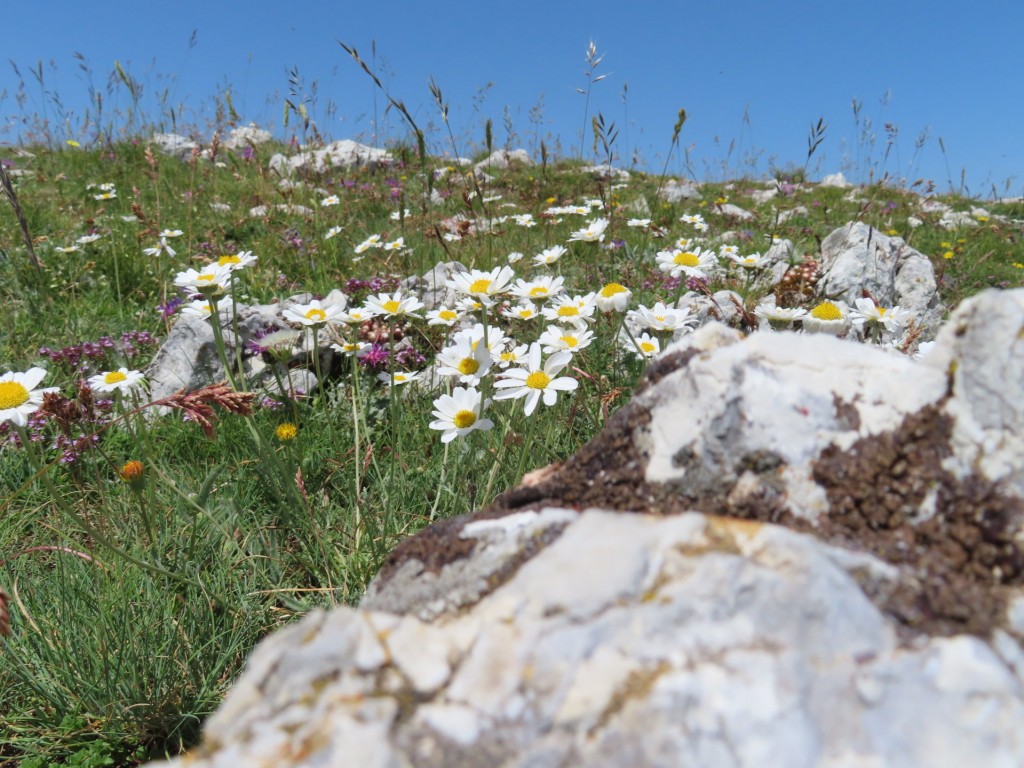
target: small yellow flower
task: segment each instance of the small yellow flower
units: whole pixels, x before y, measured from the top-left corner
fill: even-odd
[[[989,221],[989,217],[984,215],[978,215],[976,218],[977,222],[984,223]]]
[[[76,142],[78,141],[71,139],[67,139],[66,142],[67,146],[75,148],[80,146],[79,142]]]
[[[1013,262],[1012,266],[1017,269],[1024,269],[1024,264],[1023,264],[1019,262]]]
[[[275,431],[275,436],[282,442],[288,442],[292,440],[297,436],[298,430],[297,425],[287,422],[279,425]]]
[[[728,198],[724,196],[719,196],[721,197],[716,198],[715,203],[718,205],[722,205],[728,203]]]
[[[949,249],[952,248],[952,244],[948,242],[944,241],[940,243],[940,247],[945,249]]]
[[[546,199],[546,204],[552,204],[556,202],[556,198],[552,196]]]
[[[889,228],[891,229],[886,230],[886,234],[890,236],[893,236],[898,235],[898,231],[894,228]]]
[[[953,251],[947,251],[942,254],[942,255],[944,259],[949,260],[954,258],[954,254]]]

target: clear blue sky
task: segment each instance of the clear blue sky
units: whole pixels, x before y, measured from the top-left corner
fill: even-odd
[[[725,2],[536,2],[498,3],[462,1],[324,2],[152,2],[40,0],[12,5],[5,21],[4,58],[16,62],[27,85],[24,109],[17,101],[18,79],[9,63],[0,66],[0,142],[17,140],[15,122],[26,113],[57,112],[29,71],[41,60],[47,90],[58,94],[65,109],[81,118],[87,102],[88,79],[74,53],[83,54],[108,110],[130,104],[124,88],[107,95],[107,81],[116,60],[144,87],[142,109],[152,121],[160,118],[159,92],[167,90],[170,105],[183,105],[183,122],[205,129],[212,114],[212,96],[230,89],[240,115],[285,136],[281,107],[289,92],[289,71],[297,68],[308,97],[317,85],[310,111],[325,137],[369,139],[374,136],[374,88],[336,41],[355,46],[368,61],[375,40],[377,68],[394,95],[404,101],[422,127],[440,123],[426,86],[432,75],[450,105],[450,123],[463,155],[483,141],[483,120],[494,119],[496,144],[504,144],[506,107],[518,144],[532,150],[542,138],[553,148],[559,136],[563,154],[576,154],[584,121],[585,50],[592,39],[603,56],[589,109],[618,126],[619,165],[628,166],[634,150],[648,169],[661,170],[679,107],[690,115],[681,138],[699,178],[719,179],[746,171],[753,152],[759,169],[803,165],[810,125],[823,117],[829,129],[811,165],[818,175],[842,170],[859,181],[869,172],[934,179],[941,191],[965,169],[971,192],[985,197],[1011,179],[1009,195],[1024,192],[1024,85],[1024,2],[1013,0],[966,2],[904,0],[729,1]],[[383,117],[384,100],[377,97],[378,137],[392,141],[404,136],[398,117]],[[441,132],[432,132],[429,147],[438,154],[449,148]],[[896,129],[888,160],[885,123]],[[861,127],[856,126],[851,101],[861,101]],[[682,173],[681,161],[674,157],[669,172]],[[928,135],[915,158],[915,144],[925,130]]]

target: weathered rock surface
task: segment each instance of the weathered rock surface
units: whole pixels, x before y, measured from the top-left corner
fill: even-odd
[[[938,294],[934,269],[928,257],[908,245],[901,238],[888,236],[863,222],[852,222],[832,232],[821,244],[822,275],[817,285],[819,295],[832,299],[840,299],[851,305],[867,290],[879,305],[888,308],[898,305],[909,312],[919,326],[923,327],[926,339],[934,337],[945,311]]]
[[[714,323],[687,337],[652,363],[636,395],[578,455],[531,478],[487,510],[433,525],[402,543],[389,557],[358,608],[314,615],[262,643],[226,703],[207,724],[203,745],[181,764],[192,766],[758,766],[1024,765],[1024,554],[1024,391],[1024,291],[986,292],[961,306],[922,361],[821,335],[740,334]]]
[[[700,200],[702,196],[699,186],[696,184],[687,180],[678,181],[674,179],[670,179],[658,192],[658,196],[669,203],[676,203],[686,199]]]
[[[322,173],[329,168],[349,168],[356,166],[388,164],[392,158],[386,150],[363,145],[351,140],[340,140],[331,143],[320,149],[300,152],[291,157],[281,154],[274,154],[269,161],[269,168],[282,175],[288,175],[297,171],[306,169]]]
[[[528,166],[534,165],[529,153],[524,149],[509,150],[501,149],[494,151],[485,159],[477,163],[474,167],[475,172],[479,174],[485,173],[488,171],[508,169],[513,163]]]

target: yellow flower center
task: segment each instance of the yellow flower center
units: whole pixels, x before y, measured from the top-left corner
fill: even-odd
[[[536,371],[529,374],[526,378],[525,382],[527,387],[542,390],[546,388],[552,380],[549,375],[543,371]]]
[[[208,273],[199,275],[196,279],[196,283],[205,282],[211,282],[215,280],[215,275]]]
[[[460,429],[465,429],[472,426],[476,422],[477,418],[474,412],[467,410],[461,410],[453,417],[453,422],[456,427]]]
[[[305,314],[305,318],[314,322],[325,322],[326,318],[326,313],[324,310],[317,308],[309,308]]]
[[[673,262],[678,265],[692,267],[697,267],[699,264],[699,260],[698,256],[691,252],[679,252],[673,257]]]
[[[499,356],[501,361],[506,362],[510,362],[514,360],[514,352],[502,352]]]
[[[451,310],[441,310],[438,315],[439,318],[445,320],[452,320],[457,319],[458,316],[457,313]]]
[[[8,409],[20,406],[29,400],[30,396],[29,392],[22,384],[12,381],[0,382],[0,409]]]
[[[652,354],[656,349],[655,345],[650,342],[640,342],[640,347],[642,351],[646,354]]]
[[[813,308],[811,315],[818,320],[831,321],[842,320],[842,314],[839,308],[833,302],[825,301]]]
[[[458,370],[464,375],[471,375],[476,373],[480,366],[479,361],[474,358],[468,357],[470,358],[463,358],[458,365]]]
[[[578,344],[578,340],[575,336],[564,335],[559,338],[565,345],[570,348],[574,348]]]
[[[612,283],[603,287],[599,294],[604,298],[608,298],[627,291],[625,287],[620,284]]]
[[[383,309],[387,312],[393,314],[398,312],[401,305],[399,301],[394,300],[390,300],[382,304]]]
[[[885,308],[878,306],[880,307],[876,307],[878,313],[880,317],[884,316],[887,310]]]
[[[241,259],[236,255],[222,255],[218,260],[218,265],[223,266],[231,264],[237,264],[241,263]]]
[[[536,286],[531,288],[529,293],[531,297],[542,297],[548,295],[548,288],[541,286]]]
[[[557,309],[557,315],[561,317],[571,317],[580,315],[578,308],[572,305],[563,305]]]
[[[123,373],[119,371],[112,372],[109,372],[105,374],[103,379],[105,384],[115,384],[126,380],[127,376]]]
[[[478,279],[471,284],[469,288],[469,292],[474,294],[487,293],[489,290],[491,283],[490,279]]]
[[[523,319],[530,319],[534,314],[531,309],[520,309],[518,315]]]

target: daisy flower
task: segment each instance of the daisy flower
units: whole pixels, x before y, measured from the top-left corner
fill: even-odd
[[[652,220],[648,218],[641,218],[639,219],[636,218],[627,220],[627,227],[646,228],[650,226]]]
[[[540,335],[538,341],[543,347],[543,351],[549,354],[564,350],[571,353],[575,353],[589,346],[594,338],[593,332],[586,329],[566,328],[552,325],[547,328],[545,332]]]
[[[754,313],[756,317],[763,321],[773,330],[785,330],[790,328],[795,320],[803,318],[808,312],[802,308],[785,308],[772,305],[760,305],[755,308]]]
[[[493,363],[493,359],[486,345],[479,343],[474,344],[470,338],[458,338],[455,344],[439,351],[436,359],[438,375],[457,377],[460,383],[472,386],[476,386],[489,371]]]
[[[163,239],[167,239],[179,237],[184,234],[182,230],[178,229],[164,229],[159,233],[159,237]]]
[[[87,382],[90,388],[99,392],[120,392],[124,393],[139,389],[144,385],[145,380],[143,372],[122,367],[118,370],[100,373],[89,378]]]
[[[495,267],[489,272],[474,269],[469,271],[456,273],[446,281],[446,285],[461,294],[484,299],[506,293],[515,273],[510,266]]]
[[[217,264],[221,266],[228,266],[233,272],[253,265],[259,258],[250,251],[242,251],[236,254],[226,254],[219,257]]]
[[[371,248],[378,248],[382,247],[381,236],[378,234],[373,234],[353,249],[356,254],[361,254]]]
[[[381,247],[386,251],[400,251],[406,248],[404,237],[400,237],[395,240],[386,243]]]
[[[527,213],[525,214],[517,214],[512,216],[512,219],[517,225],[529,228],[535,226],[536,224],[532,214]]]
[[[9,421],[18,427],[25,427],[28,421],[28,417],[42,405],[43,397],[46,393],[59,391],[59,387],[35,389],[47,374],[43,368],[33,367],[24,372],[10,372],[0,375],[0,423]]]
[[[201,293],[205,296],[209,296],[224,292],[229,284],[232,271],[230,267],[214,263],[205,266],[201,270],[189,269],[177,274],[174,282],[177,287],[188,289],[195,293]]]
[[[564,291],[564,278],[560,276],[541,276],[531,280],[518,279],[509,292],[516,297],[522,299],[545,300]]]
[[[72,245],[70,246],[56,246],[54,250],[61,253],[70,253],[82,251],[80,245]]]
[[[206,299],[199,299],[183,305],[181,309],[182,314],[205,320],[209,318],[215,309],[214,303]],[[217,311],[222,311],[226,309],[230,311],[232,307],[232,303],[229,299],[216,304]]]
[[[167,253],[169,257],[174,257],[177,253],[168,243],[166,239],[161,237],[156,246],[143,249],[143,253],[148,256],[154,257],[158,257],[163,253]]]
[[[659,268],[673,277],[680,277],[683,273],[688,277],[707,278],[706,270],[718,264],[716,254],[712,251],[703,251],[698,247],[692,251],[684,250],[661,251],[657,253],[657,260]]]
[[[569,241],[594,242],[602,242],[604,239],[604,234],[610,222],[604,218],[598,218],[586,224],[584,228],[572,232]]]
[[[850,320],[854,325],[875,324],[883,326],[890,333],[898,334],[909,318],[909,312],[897,306],[887,309],[876,305],[872,298],[862,297],[855,300],[855,309],[850,311]]]
[[[113,190],[93,195],[93,199],[97,201],[103,201],[107,200],[116,199],[118,194]]]
[[[393,382],[396,386],[413,382],[419,379],[419,372],[395,371],[393,374],[388,372],[383,372],[377,375],[378,380],[388,385]]]
[[[475,430],[488,430],[493,428],[493,421],[481,417],[482,412],[491,401],[483,401],[481,393],[473,387],[467,388],[455,387],[450,395],[443,395],[433,401],[435,420],[428,424],[430,428],[442,431],[441,443],[449,443],[457,437],[463,437]]]
[[[742,257],[734,253],[730,252],[724,254],[735,264],[745,269],[760,269],[765,267],[769,264],[767,258],[761,254],[757,253]]]
[[[424,306],[423,302],[413,296],[403,298],[400,290],[391,295],[384,293],[368,297],[364,309],[375,316],[398,317],[404,316],[421,317],[414,313]]]
[[[621,348],[639,358],[646,359],[652,358],[660,352],[660,341],[645,331],[644,333],[631,337],[625,333],[621,333],[619,337],[619,343]]]
[[[487,346],[492,355],[502,348],[509,340],[505,333],[499,328],[492,326],[487,329]],[[471,327],[460,331],[453,336],[453,343],[461,339],[467,339],[472,343],[474,347],[484,338],[484,326],[480,323],[476,323]]]
[[[342,230],[342,227],[338,226],[333,226],[324,234],[324,239],[327,240],[332,238],[339,234]]]
[[[428,325],[443,325],[451,327],[463,317],[461,313],[445,306],[441,306],[436,309],[427,312],[426,317],[428,321]]]
[[[542,252],[534,257],[534,262],[539,265],[546,266],[554,265],[567,251],[566,247],[559,245],[555,245],[543,250]]]
[[[501,311],[501,315],[512,319],[523,320],[532,320],[539,316],[539,312],[532,304],[526,303],[507,307]]]
[[[300,324],[304,326],[318,328],[328,323],[339,323],[344,321],[340,318],[344,313],[347,300],[336,303],[323,304],[320,300],[313,300],[308,304],[297,304],[282,311],[283,317],[290,322]]]
[[[707,225],[701,214],[688,214],[680,217],[681,222],[692,225],[700,231],[702,227],[706,231]]]
[[[527,360],[529,347],[525,344],[517,345],[513,342],[509,347],[499,352],[496,357],[496,363],[501,369],[505,369],[514,364],[516,365],[521,364]]]
[[[542,353],[541,346],[537,341],[530,346],[525,367],[510,369],[502,373],[502,378],[495,382],[495,388],[503,390],[495,394],[496,400],[525,398],[524,414],[529,417],[533,412],[542,398],[546,406],[552,406],[556,403],[558,391],[574,391],[578,386],[578,382],[570,377],[558,377],[559,373],[568,365],[572,357],[571,353],[563,351],[551,355],[542,367]]]
[[[725,256],[730,258],[739,256],[739,249],[738,245],[726,244],[724,245],[719,245],[718,252],[720,256]]]
[[[508,254],[507,260],[510,265],[515,263],[519,261],[524,258],[524,254],[520,252],[512,252]]]
[[[90,234],[79,237],[75,242],[80,245],[84,245],[92,243],[100,239],[103,236],[99,234]]]
[[[346,356],[351,356],[359,353],[366,348],[370,346],[367,342],[355,341],[347,341],[340,344],[335,343],[330,346],[331,349]]]
[[[627,313],[627,319],[640,326],[655,331],[675,331],[686,327],[697,319],[689,317],[690,309],[671,309],[662,302],[657,302],[651,309],[641,304],[638,309]]]
[[[456,302],[456,308],[462,312],[472,314],[480,311],[486,307],[482,302],[471,296],[467,296],[460,299]]]
[[[403,218],[408,218],[411,214],[411,210],[407,208],[402,211],[397,210],[392,212],[389,216],[390,220],[395,221],[399,221]]]
[[[598,310],[604,313],[617,312],[624,312],[632,296],[631,291],[623,285],[616,283],[609,283],[602,287],[602,289],[596,294],[595,299]]]
[[[807,314],[802,317],[802,325],[804,330],[810,333],[824,333],[832,335],[838,335],[845,331],[849,321],[847,306],[841,302],[834,302],[826,300],[818,304]]]
[[[320,203],[321,207],[328,207],[338,205],[340,202],[340,198],[336,195],[331,195],[323,199],[322,199]]]
[[[543,316],[552,322],[571,324],[578,328],[585,327],[587,323],[591,322],[596,308],[595,294],[588,294],[584,296],[578,295],[573,297],[563,296],[555,297],[549,306],[543,307],[542,312]]]

